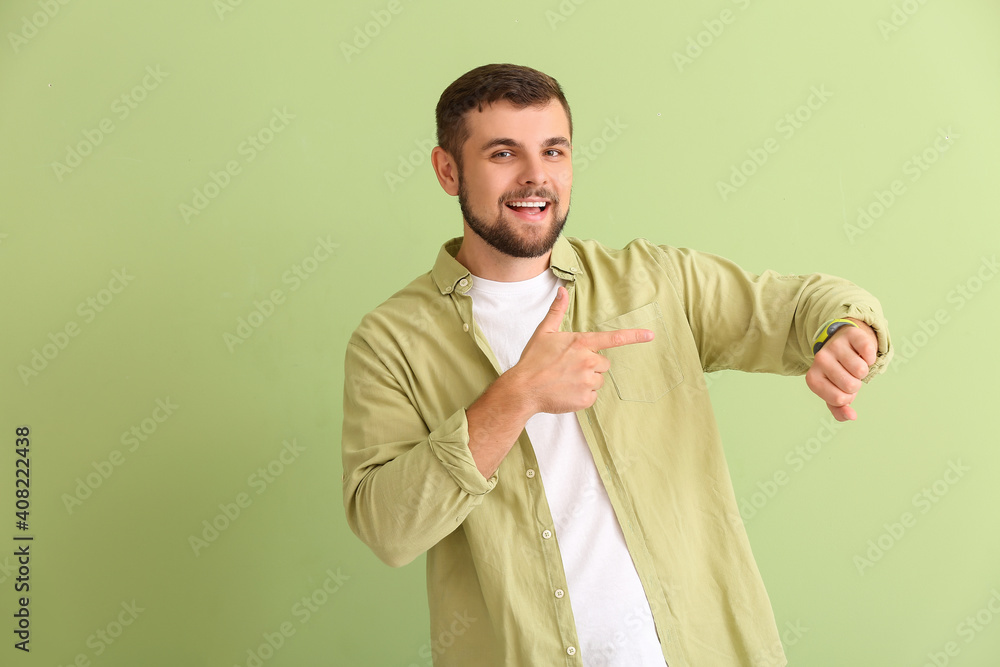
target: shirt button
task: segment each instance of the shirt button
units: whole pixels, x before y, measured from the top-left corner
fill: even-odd
[[[572,266],[571,268],[571,272],[576,272],[579,270],[577,266]]]
[[[571,656],[575,655],[576,651],[575,647],[571,646],[569,646],[566,650],[567,654]]]
[[[464,332],[468,332],[470,327],[468,323],[463,323],[463,330]]]
[[[552,535],[551,531],[547,529],[542,532],[542,537],[545,539],[550,539]]]
[[[555,593],[555,597],[560,599],[564,597],[564,591],[561,589],[556,589],[554,595]]]
[[[534,478],[535,474],[535,473],[534,469],[527,469],[526,472],[526,476],[529,478]]]
[[[453,291],[453,287],[452,286],[448,286],[445,290],[446,293],[450,293]]]
[[[469,283],[470,282],[466,279],[464,278],[459,281],[459,285],[463,287],[467,286]]]

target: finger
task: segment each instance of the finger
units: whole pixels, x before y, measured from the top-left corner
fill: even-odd
[[[867,376],[870,367],[851,344],[849,340],[846,338],[837,343],[829,345],[829,350],[826,346],[817,353],[816,362],[832,378],[837,378],[837,384],[846,390],[854,391],[858,388],[848,389],[849,385],[854,384],[854,380],[861,381]]]
[[[869,368],[875,363],[877,348],[877,341],[873,341],[871,336],[863,330],[858,329],[851,332],[848,341],[853,349],[857,352],[858,356],[864,361]],[[866,376],[868,369],[865,369]]]
[[[838,359],[839,365],[850,375],[859,380],[863,380],[868,374],[870,370],[870,365],[862,355],[857,352],[853,347],[846,354]]]
[[[581,334],[588,348],[595,351],[605,349],[646,342],[653,340],[654,335],[652,331],[644,329],[622,329],[608,332],[592,332]]]
[[[846,421],[852,421],[857,419],[857,413],[851,406],[833,406],[828,404],[828,408],[836,420],[841,422]]]
[[[596,391],[602,387],[605,381],[604,377],[602,374],[594,372],[594,379],[592,382],[592,389]]]
[[[837,389],[848,394],[855,394],[862,388],[862,379],[867,373],[867,367],[859,376],[857,372],[851,370],[847,367],[839,359],[834,359],[828,367],[825,365],[821,366],[823,373]],[[844,361],[850,365],[858,365],[851,362],[855,362],[864,363],[857,356]]]
[[[591,356],[593,357],[592,364],[592,369],[597,373],[606,373],[610,368],[610,361],[606,356],[595,353]]]
[[[819,373],[807,373],[806,380],[810,389],[825,402],[830,405],[836,407],[842,407],[850,404],[856,398],[856,393],[846,392],[837,387],[825,374]]]
[[[547,313],[535,331],[554,332],[558,332],[568,305],[568,301],[566,289],[561,285],[557,289],[557,293],[555,298]]]

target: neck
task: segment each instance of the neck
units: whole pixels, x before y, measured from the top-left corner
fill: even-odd
[[[486,243],[467,227],[464,233],[462,245],[454,258],[474,275],[489,280],[499,282],[513,282],[526,280],[536,277],[549,268],[551,249],[540,257],[526,258],[513,257],[502,253]]]

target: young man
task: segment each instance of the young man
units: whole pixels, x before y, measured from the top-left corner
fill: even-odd
[[[443,245],[433,268],[367,315],[350,339],[346,356],[343,447],[345,505],[351,529],[386,563],[400,567],[426,552],[434,665],[593,665],[694,667],[779,666],[786,664],[772,611],[740,517],[702,373],[722,369],[806,375],[808,385],[840,420],[857,418],[851,404],[863,382],[883,370],[891,354],[887,326],[877,299],[845,280],[825,275],[750,274],[718,256],[636,240],[621,250],[561,235],[570,205],[572,128],[570,110],[558,82],[539,71],[512,65],[489,65],[468,72],[446,88],[437,106],[438,142],[431,159],[442,189],[459,198],[465,233]]]

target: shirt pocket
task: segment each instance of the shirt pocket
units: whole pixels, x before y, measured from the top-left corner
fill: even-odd
[[[668,333],[657,302],[653,302],[598,324],[598,330],[603,331],[638,328],[651,330],[654,334],[653,341],[610,348],[602,350],[610,362],[609,374],[620,399],[625,401],[654,402],[679,384],[683,377],[674,346]]]

